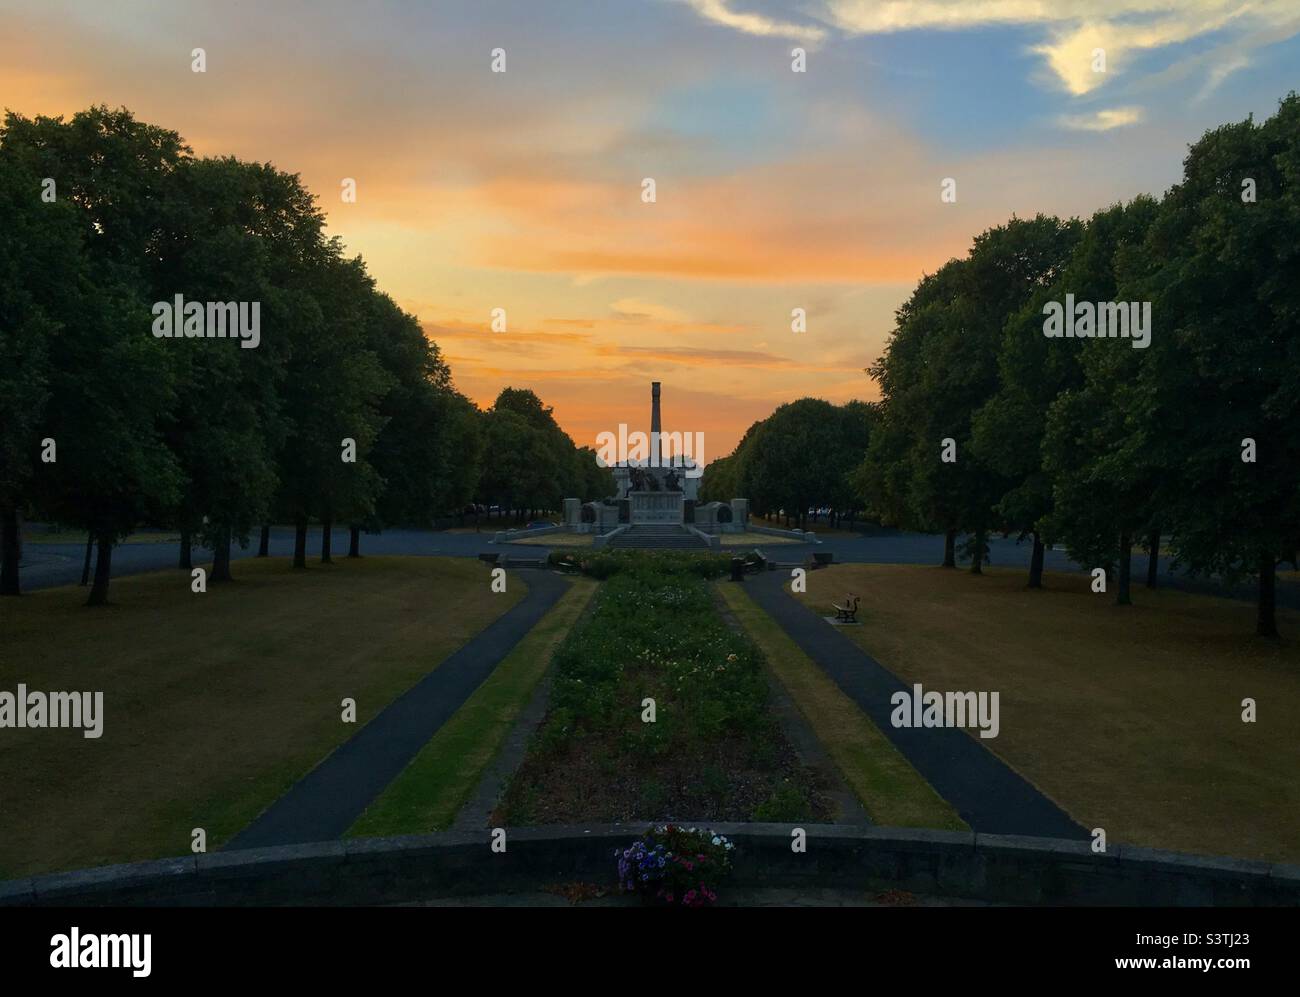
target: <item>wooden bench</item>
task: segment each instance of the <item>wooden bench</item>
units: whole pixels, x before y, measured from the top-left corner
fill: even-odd
[[[859,603],[859,597],[850,594],[846,599],[846,604],[842,606],[838,604],[832,604],[836,614],[836,622],[857,623],[856,614]]]

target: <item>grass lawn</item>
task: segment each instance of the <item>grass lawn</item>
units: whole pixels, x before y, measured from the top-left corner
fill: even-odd
[[[489,537],[498,532],[504,532],[510,529],[522,530],[523,528],[520,524],[511,518],[489,520],[484,517],[476,527],[471,520],[467,525],[452,527],[448,527],[438,531],[451,534],[471,534],[478,533]]]
[[[814,522],[810,520],[805,525],[805,531],[814,533],[819,540],[830,538],[851,539],[860,538],[864,535],[862,531],[830,527],[826,520]],[[782,517],[766,519],[759,517],[750,517],[754,525],[780,529],[795,529],[794,525],[787,527]]]
[[[162,572],[113,579],[109,607],[85,609],[85,589],[68,587],[0,601],[0,689],[13,692],[21,681],[31,690],[103,690],[104,736],[88,740],[75,730],[0,730],[0,878],[188,853],[191,828],[205,827],[210,852],[228,839],[359,727],[340,722],[340,700],[354,697],[361,725],[521,597],[523,582],[512,583],[507,594],[491,594],[488,574],[476,560],[444,558],[368,557],[294,572],[288,559],[240,560],[234,564],[235,583],[192,595],[187,571]]]
[[[929,566],[840,565],[808,574],[807,602],[820,609],[850,590],[861,596],[860,627],[843,631],[902,679],[935,690],[999,690],[1001,697],[1001,735],[983,742],[1088,828],[1104,827],[1110,840],[1198,853],[1300,862],[1300,748],[1294,712],[1300,697],[1300,613],[1279,609],[1279,628],[1291,639],[1273,643],[1253,637],[1254,607],[1249,603],[1133,585],[1134,607],[1114,607],[1113,594],[1093,595],[1086,574],[1047,573],[1045,591],[1028,590],[1024,570],[988,569],[983,577]],[[1243,724],[1241,701],[1250,696],[1258,705],[1258,722]]]
[[[950,805],[938,795],[875,725],[747,594],[741,585],[721,581],[716,587],[763,655],[874,822],[883,826],[917,827],[963,830],[967,827]]]
[[[797,539],[746,531],[741,533],[720,533],[721,546],[726,547],[749,547],[748,548],[800,543]]]
[[[534,537],[529,537],[505,541],[512,544],[568,548],[591,547],[595,535],[563,532],[553,532]]]
[[[534,627],[376,801],[367,810],[347,833],[351,836],[380,836],[429,832],[449,828],[530,699],[550,663],[553,652],[590,601],[598,583],[579,577],[549,612]]]

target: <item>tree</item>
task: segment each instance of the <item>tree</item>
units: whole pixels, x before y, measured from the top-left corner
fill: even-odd
[[[453,389],[439,395],[442,417],[447,428],[447,442],[449,457],[446,475],[441,480],[443,490],[436,499],[436,507],[444,511],[461,510],[472,502],[484,470],[484,414],[468,399]]]
[[[1176,561],[1195,574],[1216,573],[1229,580],[1254,576],[1258,585],[1256,634],[1276,638],[1275,572],[1278,561],[1295,550],[1300,536],[1300,320],[1300,283],[1294,279],[1300,218],[1300,98],[1293,92],[1282,101],[1276,114],[1261,125],[1250,119],[1209,131],[1188,151],[1182,182],[1168,191],[1143,253],[1159,263],[1138,285],[1152,298],[1155,328],[1128,419],[1140,442],[1132,458],[1176,476],[1165,498]]]
[[[187,163],[175,175],[175,194],[169,199],[168,237],[154,276],[155,299],[169,303],[177,293],[187,301],[257,303],[260,329],[257,349],[243,349],[237,339],[182,339],[173,343],[172,354],[177,386],[175,406],[161,418],[162,430],[183,474],[181,497],[173,517],[182,530],[181,568],[190,568],[189,544],[195,536],[215,553],[209,581],[229,581],[231,539],[246,542],[251,528],[265,521],[277,482],[274,459],[280,441],[279,386],[290,345],[283,334],[290,317],[270,281],[270,242],[265,235],[277,222],[258,216],[268,205],[262,194],[267,170],[230,159],[211,159]]]
[[[577,485],[571,497],[576,497],[582,502],[597,501],[614,495],[617,489],[612,470],[601,466],[594,448],[585,446],[575,449],[576,471],[575,478]]]
[[[573,440],[559,427],[550,409],[530,390],[507,387],[500,392],[490,413],[487,450],[489,465],[487,475],[492,493],[498,496],[507,496],[517,511],[517,520],[523,522],[529,510],[558,510],[563,498],[580,490]],[[506,482],[502,472],[494,466],[498,458],[496,446],[504,446],[517,476],[513,481]],[[502,434],[507,431],[518,433],[514,440],[504,440]],[[508,415],[518,417],[524,429],[512,419],[495,418]]]
[[[740,491],[766,508],[784,508],[788,514],[793,511],[799,528],[806,527],[807,512],[810,507],[829,506],[842,499],[846,488],[845,476],[857,462],[856,457],[866,448],[866,435],[857,428],[863,412],[857,407],[847,412],[821,399],[805,398],[778,407],[758,428],[747,442],[739,465],[738,483]],[[857,444],[850,438],[861,434]]]
[[[699,492],[699,499],[703,502],[728,502],[739,496],[737,478],[739,458],[739,447],[733,453],[725,457],[716,458],[706,466],[703,472]]]
[[[896,327],[885,353],[870,372],[882,384],[881,430],[872,460],[878,463],[905,453],[908,467],[902,471],[864,469],[856,476],[873,502],[891,517],[918,527],[946,532],[944,566],[954,565],[954,542],[958,530],[967,530],[972,573],[979,573],[986,555],[988,531],[1000,524],[996,504],[1009,485],[987,448],[977,442],[974,415],[1000,388],[997,355],[1007,321],[1037,289],[1054,281],[1076,237],[1077,224],[1041,215],[1029,221],[1016,219],[978,235],[967,259],[950,261],[934,275],[924,278],[910,300],[898,310]]]
[[[482,475],[478,484],[478,493],[484,505],[498,505],[503,511],[521,508],[526,499],[536,492],[536,480],[539,474],[535,459],[540,432],[529,425],[525,417],[508,408],[494,407],[483,418],[483,447],[485,456]]]
[[[95,537],[99,550],[88,606],[107,602],[113,545],[138,523],[161,514],[175,499],[180,479],[174,458],[157,433],[156,417],[174,404],[174,378],[167,343],[151,336],[150,287],[145,263],[159,251],[161,207],[169,182],[189,153],[174,132],[136,122],[129,112],[91,108],[66,123],[60,118],[27,119],[9,113],[0,142],[6,156],[27,174],[56,179],[58,196],[74,206],[85,257],[80,278],[61,287],[63,319],[57,333],[47,338],[50,363],[45,411],[40,422],[42,437],[55,440],[56,460],[42,463],[31,484],[36,505],[62,522],[82,526]]]
[[[61,332],[63,321],[75,318],[65,289],[79,287],[84,279],[84,259],[75,207],[68,201],[42,201],[42,178],[16,161],[9,146],[0,138],[0,251],[0,595],[19,595],[19,511],[30,496],[38,463],[51,371],[50,343]]]
[[[1084,356],[1115,357],[1132,362],[1140,358],[1127,341],[1054,339],[1044,336],[1044,307],[1050,302],[1065,302],[1067,293],[1080,302],[1116,301],[1119,291],[1116,260],[1141,244],[1157,208],[1152,198],[1140,197],[1127,206],[1117,205],[1093,215],[1060,274],[1050,285],[1039,288],[1005,326],[999,359],[1000,391],[975,414],[973,439],[977,452],[1010,484],[995,507],[1005,526],[1033,539],[1029,587],[1041,587],[1045,536],[1066,541],[1068,549],[1087,558],[1083,563],[1109,564],[1122,524],[1116,519],[1106,520],[1099,502],[1088,503],[1088,492],[1063,483],[1061,494],[1073,497],[1063,515],[1052,517],[1057,474],[1083,479],[1095,472],[1082,469],[1085,455],[1066,446],[1070,430],[1054,438],[1054,472],[1045,467],[1044,448],[1049,409],[1058,397],[1082,389],[1085,379]],[[1092,391],[1087,406],[1105,405],[1107,388]],[[1096,428],[1094,422],[1066,424],[1079,433]],[[1088,407],[1068,406],[1072,418],[1085,418]],[[1100,352],[1089,354],[1092,342]]]
[[[859,508],[861,492],[857,484],[856,473],[864,459],[878,420],[877,407],[870,403],[854,400],[837,407],[834,449],[830,457],[835,473],[828,502],[832,512],[832,526],[838,526],[841,515],[847,513],[852,524]]]
[[[322,521],[322,561],[331,560],[329,541],[334,520],[357,521],[372,513],[381,483],[370,461],[371,448],[384,424],[378,407],[392,382],[362,338],[361,325],[373,285],[359,259],[345,260],[337,240],[322,245],[318,256],[306,260],[305,284],[308,292],[300,306],[301,324],[296,328],[284,386],[285,438],[277,462],[280,484],[277,507],[295,523],[294,567],[304,569],[308,523],[314,515]]]
[[[955,540],[961,521],[961,510],[952,493],[935,485],[933,458],[938,456],[944,435],[937,430],[949,421],[932,402],[937,388],[927,374],[928,356],[944,338],[944,326],[951,321],[950,309],[957,298],[964,262],[951,260],[932,275],[924,276],[909,299],[898,308],[894,328],[884,353],[868,371],[881,387],[882,399],[878,406],[879,424],[868,445],[866,462],[855,475],[867,503],[884,524],[929,532],[937,531],[945,533],[944,567],[955,567]]]
[[[360,524],[368,519],[373,526],[392,524],[431,525],[437,513],[445,510],[453,464],[461,457],[454,450],[446,396],[451,393],[450,372],[436,345],[428,340],[415,317],[404,312],[386,295],[371,293],[363,326],[365,341],[389,379],[390,387],[378,406],[382,427],[369,453],[382,487],[376,497],[372,515],[359,506],[351,524],[352,540],[349,556],[358,556]]]

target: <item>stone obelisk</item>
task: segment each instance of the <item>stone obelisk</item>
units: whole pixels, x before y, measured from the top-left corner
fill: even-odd
[[[656,467],[662,466],[662,445],[661,434],[660,398],[661,390],[660,382],[654,381],[652,385],[651,443],[651,464]]]

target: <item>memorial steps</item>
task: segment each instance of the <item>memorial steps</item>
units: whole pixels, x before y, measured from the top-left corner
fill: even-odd
[[[708,550],[708,544],[698,535],[677,524],[635,524],[617,535],[608,543],[611,548]]]

